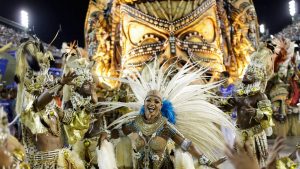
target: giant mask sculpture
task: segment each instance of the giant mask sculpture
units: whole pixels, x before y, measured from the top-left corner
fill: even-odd
[[[110,79],[101,78],[101,76],[120,77],[119,70],[125,72],[133,66],[142,71],[145,65],[151,63],[156,56],[159,62],[163,63],[167,66],[176,62],[176,67],[180,67],[186,63],[193,63],[200,66],[208,67],[212,76],[211,81],[218,77],[219,73],[223,71],[228,70],[233,78],[237,78],[242,74],[244,69],[247,65],[249,55],[254,51],[258,43],[256,14],[251,0],[227,0],[226,2],[213,0],[193,0],[189,1],[179,0],[146,1],[138,0],[116,0],[108,2],[105,0],[91,0],[89,7],[85,26],[86,38],[86,45],[89,51],[89,55],[98,63],[95,70],[99,78],[99,84],[104,87],[114,88],[118,85]]]
[[[217,28],[216,4],[214,0],[209,0],[197,3],[190,1],[177,1],[171,2],[166,1],[147,3],[138,3],[134,6],[125,4],[121,4],[121,34],[122,38],[121,42],[122,48],[122,65],[125,70],[133,66],[142,69],[145,64],[152,61],[157,56],[163,64],[166,60],[170,64],[174,63],[175,60],[179,60],[178,64],[182,63],[193,62],[200,65],[208,67],[217,72],[224,71],[223,58],[220,43],[220,35]]]

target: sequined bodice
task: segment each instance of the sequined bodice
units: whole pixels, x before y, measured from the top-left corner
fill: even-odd
[[[155,169],[159,169],[166,157],[167,138],[166,140],[166,138],[162,136],[162,132],[165,128],[165,126],[167,122],[166,118],[162,117],[159,118],[155,123],[149,124],[145,123],[142,116],[140,116],[135,119],[134,126],[135,128],[133,145],[135,153],[135,158],[138,160],[139,166],[143,166],[143,168],[148,169],[152,168]]]
[[[159,136],[156,136],[149,141],[149,146],[153,152],[158,153],[164,152],[165,148],[167,144],[167,140],[166,140],[163,138]],[[144,140],[142,139],[144,138],[138,137],[135,142],[135,146],[138,151],[142,149],[145,145],[146,144]]]

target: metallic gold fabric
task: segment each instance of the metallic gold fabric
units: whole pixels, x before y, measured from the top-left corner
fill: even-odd
[[[257,125],[259,126],[255,126],[249,129],[243,130],[239,130],[238,128],[237,141],[241,144],[239,145],[244,145],[247,140],[249,140],[252,152],[254,155],[254,157],[258,157],[258,159],[257,159],[261,167],[265,166],[265,163],[267,158],[268,146],[266,134],[262,127],[263,126]]]
[[[67,139],[68,139],[69,144],[75,144],[75,143],[83,138],[85,133],[88,131],[90,125],[89,125],[91,118],[89,114],[88,114],[83,110],[81,111],[75,112],[73,118],[72,122],[68,125],[64,125],[64,127]]]
[[[280,158],[280,159],[276,161],[276,169],[295,169],[297,168],[297,164],[287,157],[283,157],[285,158]]]
[[[55,150],[46,152],[37,152],[30,156],[31,160],[33,163],[31,164],[33,169],[37,168],[42,169],[84,169],[84,167],[83,163],[78,157],[78,156],[69,150],[67,149],[57,149],[59,150]]]
[[[267,129],[269,127],[275,126],[274,125],[272,118],[272,116],[273,110],[272,112],[271,102],[268,100],[262,100],[257,103],[258,110],[257,108],[256,112],[257,110],[257,113],[261,113],[266,117],[268,118],[265,120],[260,121],[260,123],[263,129]]]

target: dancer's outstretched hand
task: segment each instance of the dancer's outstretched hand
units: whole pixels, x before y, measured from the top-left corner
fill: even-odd
[[[236,142],[236,144],[238,151],[235,150],[228,145],[226,146],[225,153],[233,165],[235,169],[258,169],[260,168],[259,165],[251,148],[249,141],[246,141],[245,145],[240,145],[240,144]]]
[[[285,138],[281,136],[279,137],[277,137],[271,150],[269,153],[269,155],[267,160],[266,167],[268,169],[275,169],[276,167],[276,161],[279,155],[279,152],[284,148],[284,144]]]
[[[76,72],[68,72],[65,76],[64,74],[61,80],[61,85],[63,85],[71,83],[72,80],[77,77]]]

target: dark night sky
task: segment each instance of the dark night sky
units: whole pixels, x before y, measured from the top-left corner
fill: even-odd
[[[62,42],[66,41],[69,42],[73,40],[79,40],[80,45],[83,46],[83,32],[85,17],[89,0],[1,0],[0,12],[0,16],[19,22],[19,16],[21,8],[29,12],[30,25],[33,26],[36,33],[42,40],[48,43],[51,41],[60,25],[62,26],[62,31],[54,44],[58,47],[60,47]],[[291,19],[289,15],[288,6],[288,0],[254,0],[255,5],[258,16],[259,23],[264,23],[269,30],[271,34],[278,32],[287,25],[291,23]],[[296,2],[300,0],[296,0]]]

